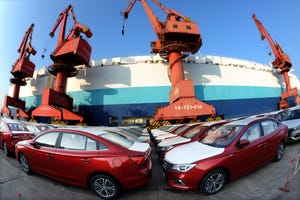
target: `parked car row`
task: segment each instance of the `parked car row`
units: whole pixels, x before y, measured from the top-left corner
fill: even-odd
[[[256,115],[256,117],[268,117],[273,118],[288,126],[288,141],[291,142],[299,141],[300,139],[300,105],[293,107],[287,109],[275,111],[267,113]]]
[[[191,124],[180,124],[163,126],[157,129],[152,129],[150,134],[144,129],[140,127],[100,127],[54,126],[42,124],[26,123],[8,119],[0,119],[0,144],[6,155],[14,153],[20,164],[22,170],[28,174],[36,172],[57,180],[78,186],[92,189],[101,199],[112,199],[118,197],[123,190],[139,187],[151,181],[152,162],[150,158],[151,150],[150,144],[154,143],[167,182],[171,187],[181,190],[191,190],[198,189],[203,193],[209,195],[219,192],[227,182],[234,180],[262,166],[271,160],[278,161],[282,159],[288,140],[295,141],[299,138],[297,128],[283,124],[297,114],[295,108],[286,110],[258,115],[240,119],[225,120],[212,122],[202,122]],[[31,127],[42,128],[45,130],[37,131]]]
[[[174,188],[182,190],[192,190],[199,189],[203,194],[210,195],[219,192],[229,180],[231,181],[249,173],[262,166],[271,160],[278,161],[282,159],[287,142],[288,130],[287,126],[272,118],[264,117],[248,117],[248,118],[237,120],[226,120],[215,122],[210,122],[200,123],[180,136],[173,133],[174,137],[167,138],[159,142],[156,147],[158,155],[161,161],[167,183]],[[162,131],[155,130],[153,137],[154,139],[160,136],[156,133],[164,134]],[[166,129],[161,126],[160,130]]]
[[[121,191],[142,186],[151,180],[152,162],[150,158],[151,148],[148,142],[147,135],[138,129],[130,128],[89,127],[61,127],[49,129],[36,136],[31,132],[19,121],[7,119],[0,119],[1,128],[0,137],[2,146],[6,155],[10,152],[15,152],[16,158],[20,163],[21,169],[28,174],[35,172],[60,181],[81,187],[92,189],[101,199],[112,199],[118,197]],[[140,141],[142,136],[144,139]]]

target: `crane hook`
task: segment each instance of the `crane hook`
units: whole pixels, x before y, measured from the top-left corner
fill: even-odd
[[[125,19],[123,18],[122,31],[122,35],[126,34],[125,33]],[[121,16],[123,16],[123,14],[124,13],[120,12]]]

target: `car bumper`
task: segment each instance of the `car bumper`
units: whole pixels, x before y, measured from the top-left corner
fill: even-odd
[[[300,140],[300,130],[298,129],[289,129],[288,132],[288,141],[296,141]]]
[[[151,159],[147,159],[147,160],[143,165],[143,167],[138,170],[135,171],[135,176],[131,176],[126,178],[122,183],[123,188],[125,189],[129,189],[139,187],[144,185],[150,182],[152,175],[152,163]]]
[[[194,190],[199,188],[199,185],[201,180],[204,175],[205,172],[197,168],[194,168],[186,172],[181,172],[175,171],[171,169],[172,165],[164,160],[163,165],[164,174],[168,184],[172,187],[177,189],[184,190]]]
[[[195,190],[199,188],[199,186],[202,175],[200,174],[195,175],[195,174],[190,172],[186,172],[182,173],[173,171],[164,171],[166,180],[168,184],[169,185],[174,188],[181,190]]]

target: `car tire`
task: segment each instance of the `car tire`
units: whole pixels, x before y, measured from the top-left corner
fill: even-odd
[[[112,199],[116,198],[119,194],[121,189],[119,183],[112,177],[107,175],[101,174],[97,174],[99,175],[95,175],[89,180],[90,187],[97,195],[103,199],[109,200],[107,199]]]
[[[2,144],[3,150],[5,155],[8,156],[10,155],[10,153],[8,149],[7,144],[4,140]]]
[[[284,142],[280,142],[280,144],[278,146],[275,158],[274,159],[275,162],[279,161],[283,158],[285,149],[285,145]]]
[[[223,169],[219,168],[211,171],[205,175],[200,184],[200,192],[206,195],[210,195],[214,194],[218,192],[223,188],[227,181],[227,174]]]
[[[31,174],[31,168],[29,163],[25,155],[26,154],[20,153],[19,156],[18,160],[19,158],[20,165],[23,171],[28,174]]]

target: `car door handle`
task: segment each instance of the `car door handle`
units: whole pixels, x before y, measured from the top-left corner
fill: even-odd
[[[257,146],[259,147],[265,147],[266,145],[266,143],[262,143]]]
[[[89,163],[91,161],[87,158],[82,158],[81,161],[85,163]]]
[[[53,156],[49,153],[44,154],[49,158],[51,158]]]

